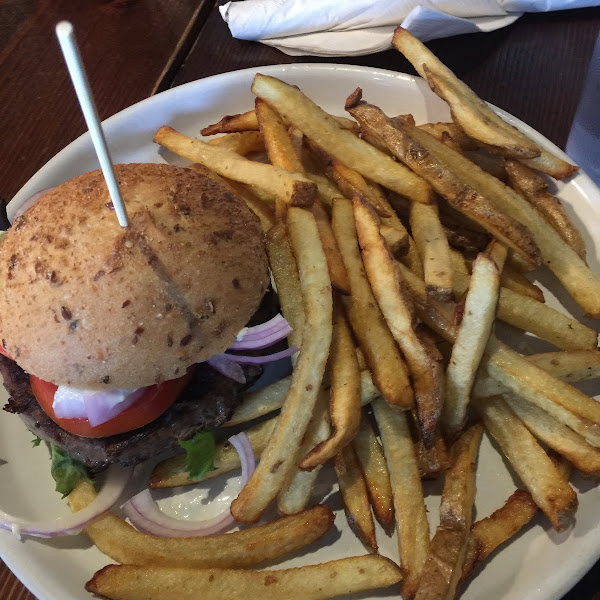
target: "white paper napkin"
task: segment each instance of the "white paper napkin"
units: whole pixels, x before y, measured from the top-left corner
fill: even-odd
[[[424,0],[420,1],[410,0],[247,0],[228,3],[218,8],[235,38],[258,41],[277,48],[288,55],[345,56],[370,54],[390,48],[394,28],[400,24],[423,41],[466,33],[491,31],[511,24],[525,12],[542,12],[598,5],[598,0]]]

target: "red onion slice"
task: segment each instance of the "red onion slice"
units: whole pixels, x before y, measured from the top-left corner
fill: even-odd
[[[13,517],[0,510],[0,529],[11,530],[16,536],[26,535],[47,538],[77,534],[85,527],[111,509],[122,494],[131,477],[132,469],[126,469],[116,466],[111,466],[107,472],[106,481],[94,501],[84,509],[79,512],[49,520],[30,521]]]
[[[206,361],[211,366],[216,370],[225,376],[239,383],[245,383],[246,379],[243,370],[240,365],[233,361],[225,354],[216,354]]]
[[[149,489],[145,489],[125,503],[121,508],[134,526],[140,531],[160,537],[186,537],[207,536],[217,534],[233,523],[234,519],[229,509],[213,518],[200,521],[181,520],[164,514],[153,499]],[[233,445],[240,456],[242,473],[242,487],[245,485],[255,468],[255,462],[254,453],[247,435],[243,432],[227,440]]]
[[[267,331],[276,327],[281,326],[282,323],[289,326],[289,325],[282,315],[279,313],[270,320],[258,325],[244,328],[238,333],[237,340],[240,341],[247,338],[252,339],[256,337],[261,337]]]
[[[227,350],[242,350],[261,349],[272,345],[287,337],[292,331],[292,329],[287,322],[281,327],[272,329],[267,331],[263,337],[258,337],[255,339],[249,339],[251,336],[246,336],[240,341],[234,342]]]
[[[224,354],[230,360],[240,364],[261,364],[273,362],[291,356],[300,350],[298,346],[292,346],[287,349],[273,354],[261,356],[250,356],[242,355]]]

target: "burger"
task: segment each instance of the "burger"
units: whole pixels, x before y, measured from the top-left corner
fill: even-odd
[[[212,367],[209,361],[229,348],[259,307],[269,285],[268,265],[259,220],[221,179],[208,170],[195,170],[163,164],[127,164],[114,167],[129,218],[128,228],[119,226],[101,171],[81,175],[49,191],[14,222],[0,248],[0,370],[10,397],[5,410],[20,416],[34,435],[51,443],[96,472],[114,463],[135,465],[229,419],[241,390],[257,376],[256,368],[246,367],[245,377],[232,379]]]

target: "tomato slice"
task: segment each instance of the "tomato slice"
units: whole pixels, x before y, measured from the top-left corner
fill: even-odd
[[[54,395],[58,386],[31,375],[30,380],[32,390],[41,406],[51,419],[68,432],[85,437],[106,437],[136,429],[151,422],[160,416],[171,406],[190,379],[194,369],[190,369],[183,377],[147,387],[144,393],[130,406],[121,413],[108,421],[96,426],[92,426],[87,419],[68,419],[56,417],[53,409]]]

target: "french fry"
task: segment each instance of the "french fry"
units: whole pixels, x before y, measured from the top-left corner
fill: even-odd
[[[451,599],[455,597],[456,588],[462,574],[471,529],[473,508],[475,497],[475,466],[483,430],[482,425],[476,424],[466,431],[451,448],[452,464],[444,477],[444,486],[440,506],[440,524],[430,544],[430,553],[423,569],[415,600]]]
[[[544,296],[542,290],[537,286],[528,280],[525,275],[508,267],[502,271],[500,283],[504,287],[522,295],[528,296],[541,303],[545,302]]]
[[[351,445],[343,448],[334,458],[334,468],[336,473],[348,523],[351,528],[359,538],[373,553],[377,553],[378,548],[367,488],[360,465],[354,450]]]
[[[391,211],[386,207],[379,194],[375,193],[362,176],[361,174],[347,166],[342,162],[336,159],[332,159],[329,170],[331,178],[346,197],[351,198],[357,194],[362,195],[373,207],[380,217],[391,217]]]
[[[376,399],[372,404],[375,417],[379,428],[391,482],[393,497],[400,557],[404,579],[402,585],[402,595],[410,598],[416,593],[421,573],[429,552],[429,528],[415,451],[408,425],[406,413],[399,412],[380,399]]]
[[[301,287],[299,277],[298,270],[284,222],[279,222],[267,233],[266,244],[270,266],[283,315],[293,329],[287,338],[290,345],[302,346],[302,338],[306,320],[305,318]]]
[[[394,521],[394,510],[390,477],[381,445],[378,441],[369,419],[364,414],[357,435],[353,438],[352,445],[358,458],[367,487],[370,501],[375,516],[384,528],[390,528]]]
[[[447,470],[450,465],[450,461],[446,445],[441,435],[436,433],[433,444],[431,448],[426,448],[421,438],[415,442],[415,448],[420,477],[422,478],[437,478]]]
[[[442,425],[448,437],[452,439],[460,432],[466,420],[466,413],[474,381],[491,332],[496,313],[499,287],[499,270],[494,260],[484,254],[479,254],[473,264],[473,270],[466,298],[463,318],[460,325],[446,372],[446,395],[441,420]]]
[[[586,257],[585,243],[582,237],[558,199],[549,192],[547,183],[543,177],[530,168],[516,161],[508,160],[505,165],[506,170],[512,186],[524,196],[543,216],[550,225],[556,230],[566,243],[570,245],[584,262]]]
[[[561,530],[570,525],[577,506],[577,497],[573,489],[563,478],[554,464],[532,435],[501,397],[496,396],[476,401],[476,405],[482,416],[485,426],[489,430],[536,503],[548,517],[555,530]]]
[[[482,226],[507,245],[523,255],[534,265],[540,265],[539,251],[529,231],[507,211],[495,207],[489,198],[471,185],[462,172],[446,159],[447,154],[455,155],[474,168],[478,168],[460,154],[408,122],[397,118],[393,123],[378,107],[361,101],[361,92],[358,88],[346,102],[347,110],[358,120],[362,127],[385,143],[396,157],[422,177],[455,208]]]
[[[343,197],[343,195],[337,187],[323,175],[311,172],[307,172],[306,177],[315,183],[317,187],[319,195],[324,204],[331,209],[336,198]]]
[[[392,258],[379,231],[375,217],[368,206],[357,197],[354,201],[355,222],[365,268],[374,295],[394,338],[404,353],[413,381],[421,431],[425,445],[430,448],[433,440],[433,433],[440,415],[443,401],[443,390],[434,374],[433,362],[414,329],[410,300],[402,289]]]
[[[538,406],[581,435],[593,446],[600,447],[600,404],[574,387],[547,372],[509,348],[492,335],[488,343],[485,357],[482,363],[488,374],[508,388],[512,392]]]
[[[307,600],[319,600],[393,585],[401,580],[401,569],[387,558],[376,556],[361,556],[341,559],[319,564],[287,569],[263,571],[220,569],[203,569],[169,568],[156,566],[144,567],[128,565],[110,565],[97,572],[86,585],[86,591],[114,600],[147,600],[152,597],[164,600],[196,600],[201,597],[217,600],[246,600],[250,598],[268,598],[272,600],[286,600],[297,597]]]
[[[551,352],[531,355],[523,357],[538,367],[570,383],[595,378],[600,378],[600,351],[596,350],[579,350],[559,352]],[[505,393],[507,389],[491,377],[480,373],[473,389],[473,397],[485,397]]]
[[[514,190],[482,170],[460,154],[443,145],[427,134],[415,128],[414,133],[421,145],[427,150],[435,153],[436,157],[455,173],[460,174],[461,181],[483,197],[490,203],[494,210],[498,210],[516,220],[530,233],[541,254],[542,260],[554,273],[577,303],[591,316],[600,316],[600,281],[577,254],[530,204]],[[521,250],[531,261],[535,255]],[[495,236],[510,247],[515,247],[499,236]]]
[[[277,504],[280,514],[295,514],[305,509],[309,502],[314,485],[322,465],[316,465],[310,472],[299,468],[300,461],[316,447],[330,437],[330,429],[328,406],[328,393],[321,387],[316,404],[313,410],[313,414],[296,455],[296,464],[290,471],[277,497]]]
[[[338,290],[346,294],[350,294],[350,284],[347,272],[335,238],[329,217],[322,205],[319,201],[316,201],[311,208],[314,217],[318,228],[320,239],[326,256],[330,278],[333,286]]]
[[[512,394],[504,394],[504,400],[534,436],[568,460],[582,473],[587,476],[596,476],[600,474],[600,450],[590,445],[578,434],[558,421],[542,409]]]
[[[325,462],[340,452],[351,442],[358,430],[361,418],[361,381],[358,363],[350,330],[341,306],[337,304],[334,308],[333,327],[333,333],[328,366],[331,386],[330,393],[330,411],[333,435],[313,448],[309,454],[304,457],[300,464],[300,468],[309,470]]]
[[[497,314],[498,319],[520,329],[528,331],[564,350],[591,349],[597,346],[597,333],[576,320],[544,304],[504,287],[500,287]],[[469,279],[462,274],[455,273],[454,281],[455,293],[459,295],[465,292],[468,287]]]
[[[397,345],[380,311],[368,281],[359,250],[353,210],[351,201],[341,198],[335,200],[332,215],[332,225],[346,268],[350,280],[352,295],[344,303],[350,323],[372,374],[374,383],[389,403],[408,408],[413,404],[413,394],[407,370]]]
[[[288,171],[298,173],[304,173],[304,168],[288,134],[287,129],[279,115],[267,104],[258,98],[255,103],[255,110],[260,129],[263,135],[265,145],[269,159],[272,165],[280,167]]]
[[[99,550],[117,562],[139,565],[153,565],[159,563],[165,567],[214,568],[239,568],[248,567],[287,554],[320,538],[332,527],[334,516],[330,509],[322,505],[317,505],[295,516],[285,517],[266,524],[227,534],[205,537],[177,538],[159,538],[137,531],[125,521],[108,512],[86,527],[85,531]],[[92,484],[80,481],[68,497],[69,506],[73,512],[78,512],[90,504],[98,496]]]
[[[430,202],[431,190],[424,181],[391,158],[352,134],[308,98],[297,88],[272,77],[256,74],[251,91],[272,106],[282,117],[299,129],[309,138],[325,151],[366,177],[383,185],[416,201]]]
[[[455,142],[458,143],[462,150],[469,150],[473,151],[477,150],[477,143],[471,138],[454,122],[440,122],[436,123],[426,123],[418,125],[420,129],[424,130],[437,139],[441,141],[444,133],[448,133]]]
[[[467,554],[463,568],[463,580],[469,575],[477,564],[484,560],[497,548],[509,539],[528,523],[539,510],[532,498],[530,493],[519,488],[508,498],[504,505],[489,516],[474,523],[472,527],[467,549]],[[570,480],[571,466],[569,462],[559,457],[551,457],[556,466],[558,471],[565,481]]]
[[[186,457],[185,453],[169,458],[157,464],[151,473],[149,485],[151,489],[159,489],[198,484],[197,480],[191,480],[185,468]],[[202,478],[202,482],[241,467],[241,460],[238,453],[229,442],[225,440],[216,444],[214,459],[214,469],[206,472]],[[244,432],[248,435],[256,460],[260,457],[272,434],[276,423],[276,417],[249,428]]]
[[[253,152],[264,152],[265,148],[265,142],[261,133],[257,131],[244,131],[240,132],[228,133],[220,137],[212,139],[208,141],[208,145],[218,146],[222,148],[227,148],[240,155],[245,156]]]
[[[284,198],[291,206],[311,206],[316,192],[316,185],[311,181],[302,175],[289,172],[275,166],[250,161],[228,149],[210,145],[205,142],[188,137],[176,131],[172,127],[163,126],[156,133],[154,141],[159,144],[195,163],[201,163],[216,173],[224,177],[261,188],[278,197]]]
[[[450,254],[451,264],[454,271],[469,276],[469,270],[466,262],[462,253],[457,250],[453,248],[450,248]]]
[[[449,104],[453,119],[470,137],[500,149],[504,155],[520,159],[528,159],[552,154],[543,150],[531,139],[501,118],[466,85],[461,81],[444,65],[415,37],[402,27],[398,27],[394,33],[393,44],[413,65],[417,71],[429,84],[432,90]],[[573,174],[573,166],[553,156],[556,161],[564,163],[564,167]]]
[[[530,493],[524,490],[517,489],[508,499],[504,505],[489,516],[474,523],[472,527],[462,574],[463,579],[469,575],[477,564],[481,562],[499,546],[509,539],[530,521],[538,511],[538,507],[533,500]]]
[[[210,136],[216,134],[238,132],[252,130],[258,130],[259,128],[258,120],[254,109],[251,110],[244,113],[233,115],[228,115],[224,117],[217,123],[207,126],[201,130],[201,135],[206,136]]]
[[[395,258],[400,258],[406,255],[409,249],[409,234],[403,235],[397,228],[382,224],[380,231],[385,240],[390,251]]]
[[[295,467],[296,455],[311,417],[324,372],[332,336],[332,304],[331,287],[325,256],[321,246],[315,221],[310,213],[302,209],[291,207],[288,211],[288,222],[291,243],[297,262],[306,319],[302,345],[293,375],[291,385],[274,433],[261,458],[259,465],[231,506],[232,513],[237,520],[243,522],[253,522],[257,520],[271,500],[277,495],[291,470]]]
[[[436,204],[425,205],[413,203],[410,212],[411,233],[423,262],[424,272],[424,278],[428,295],[444,302],[448,302],[454,299],[453,284],[453,271],[448,242],[441,225]]]

